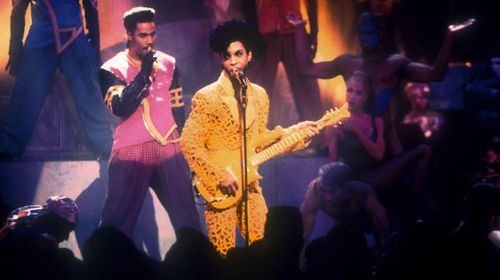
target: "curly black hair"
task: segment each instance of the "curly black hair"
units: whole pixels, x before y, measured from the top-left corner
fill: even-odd
[[[125,29],[129,32],[134,32],[136,28],[137,23],[149,22],[153,22],[155,11],[154,9],[147,7],[135,7],[125,12],[123,18],[123,22]]]
[[[341,186],[351,179],[351,168],[347,165],[341,162],[333,162],[322,165],[319,169],[320,182],[323,187],[327,188],[337,186]]]
[[[250,25],[244,20],[233,19],[224,22],[220,25],[216,26],[209,34],[209,41],[212,51],[218,53],[222,53],[226,51],[228,46],[233,42],[240,41],[243,45],[247,51],[252,51],[255,46],[255,40],[256,40],[254,32]]]

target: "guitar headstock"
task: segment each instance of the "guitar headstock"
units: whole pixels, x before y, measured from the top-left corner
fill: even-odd
[[[317,121],[317,127],[321,129],[327,126],[334,125],[339,123],[343,120],[350,117],[350,113],[348,110],[348,103],[344,103],[340,108],[336,108],[328,110],[323,116],[320,120]]]

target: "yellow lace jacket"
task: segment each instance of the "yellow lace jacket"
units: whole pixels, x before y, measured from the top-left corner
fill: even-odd
[[[243,141],[240,136],[240,127],[239,106],[235,97],[233,88],[229,79],[223,71],[218,80],[198,91],[192,99],[192,110],[187,120],[180,139],[180,148],[189,165],[196,175],[204,179],[204,185],[217,186],[231,175],[226,171],[224,162],[214,159],[213,155],[228,152],[239,151]],[[278,126],[272,130],[266,129],[269,107],[269,99],[265,90],[256,84],[248,83],[247,95],[248,103],[246,112],[247,118],[247,141],[249,147],[258,151],[274,143],[282,137],[292,133],[293,128],[284,129]],[[300,149],[308,144],[298,143],[292,150]]]

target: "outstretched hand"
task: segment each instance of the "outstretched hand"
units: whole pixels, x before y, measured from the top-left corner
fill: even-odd
[[[449,25],[448,28],[450,32],[455,32],[466,28],[472,25],[475,21],[475,19],[473,18],[469,18],[469,19],[463,22],[455,24]]]

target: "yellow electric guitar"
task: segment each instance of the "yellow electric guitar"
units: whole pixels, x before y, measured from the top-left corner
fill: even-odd
[[[242,196],[243,175],[241,165],[240,156],[240,151],[222,151],[211,155],[214,160],[218,162],[225,162],[227,171],[231,173],[237,181],[239,186],[235,195],[231,196],[221,193],[219,186],[204,186],[203,179],[195,175],[194,184],[198,192],[208,204],[217,209],[226,209],[238,202]],[[263,150],[255,153],[255,148],[249,147],[248,152],[247,182],[250,183],[262,178],[258,171],[259,165],[272,158],[288,150],[299,142],[305,139],[307,136],[304,132],[299,130],[291,134]],[[316,122],[319,129],[336,124],[349,117],[348,105],[346,103],[338,109],[329,109],[321,119]]]

